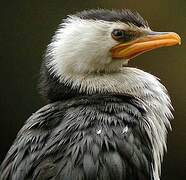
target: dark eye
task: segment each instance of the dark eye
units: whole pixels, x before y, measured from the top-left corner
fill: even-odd
[[[132,35],[131,32],[125,31],[121,29],[114,29],[112,32],[112,36],[115,40],[123,42],[126,42],[132,40],[134,37],[133,33]]]
[[[123,30],[116,29],[114,30],[113,30],[112,34],[113,36],[118,38],[123,37]]]

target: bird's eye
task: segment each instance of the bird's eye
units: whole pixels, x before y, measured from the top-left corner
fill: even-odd
[[[112,34],[113,36],[119,38],[117,37],[122,37],[123,35],[123,30],[116,29],[114,30],[113,30]]]
[[[115,29],[112,31],[112,35],[113,39],[117,40],[118,41],[122,41],[126,42],[132,40],[134,38],[134,34],[130,32],[122,30],[123,29]]]

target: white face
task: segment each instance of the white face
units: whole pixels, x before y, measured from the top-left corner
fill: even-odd
[[[94,72],[101,72],[99,71],[109,72],[118,71],[122,65],[127,63],[127,60],[120,60],[112,59],[110,49],[120,43],[112,38],[111,34],[114,29],[122,29],[127,30],[132,28],[133,30],[137,28],[133,25],[130,26],[124,23],[120,22],[112,22],[89,20],[84,20],[77,17],[71,16],[63,23],[61,25],[48,48],[48,53],[47,55],[51,57],[49,64],[49,66],[54,73],[58,76],[62,76],[66,74],[75,75],[82,74],[86,74]]]

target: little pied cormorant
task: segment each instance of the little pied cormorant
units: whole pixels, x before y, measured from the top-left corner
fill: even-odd
[[[170,32],[156,32],[151,30],[147,22],[137,13],[126,9],[113,11],[100,9],[96,10],[83,11],[74,15],[70,15],[61,24],[47,49],[46,56],[41,69],[41,89],[42,93],[50,103],[43,107],[31,116],[20,131],[1,166],[0,171],[1,180],[44,180],[48,179],[59,180],[159,180],[161,168],[161,163],[166,145],[166,139],[167,129],[171,129],[169,119],[173,118],[171,111],[171,102],[166,89],[154,76],[136,68],[126,67],[129,60],[147,51],[165,46],[169,46],[180,44],[180,38],[176,33]]]

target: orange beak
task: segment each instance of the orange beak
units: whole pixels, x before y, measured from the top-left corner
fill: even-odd
[[[137,39],[127,43],[124,43],[114,46],[111,50],[112,55],[113,59],[131,59],[145,52],[162,47],[169,46],[178,45],[176,44],[181,44],[181,39],[179,35],[173,32],[154,32],[152,31],[147,35],[143,37]]]

